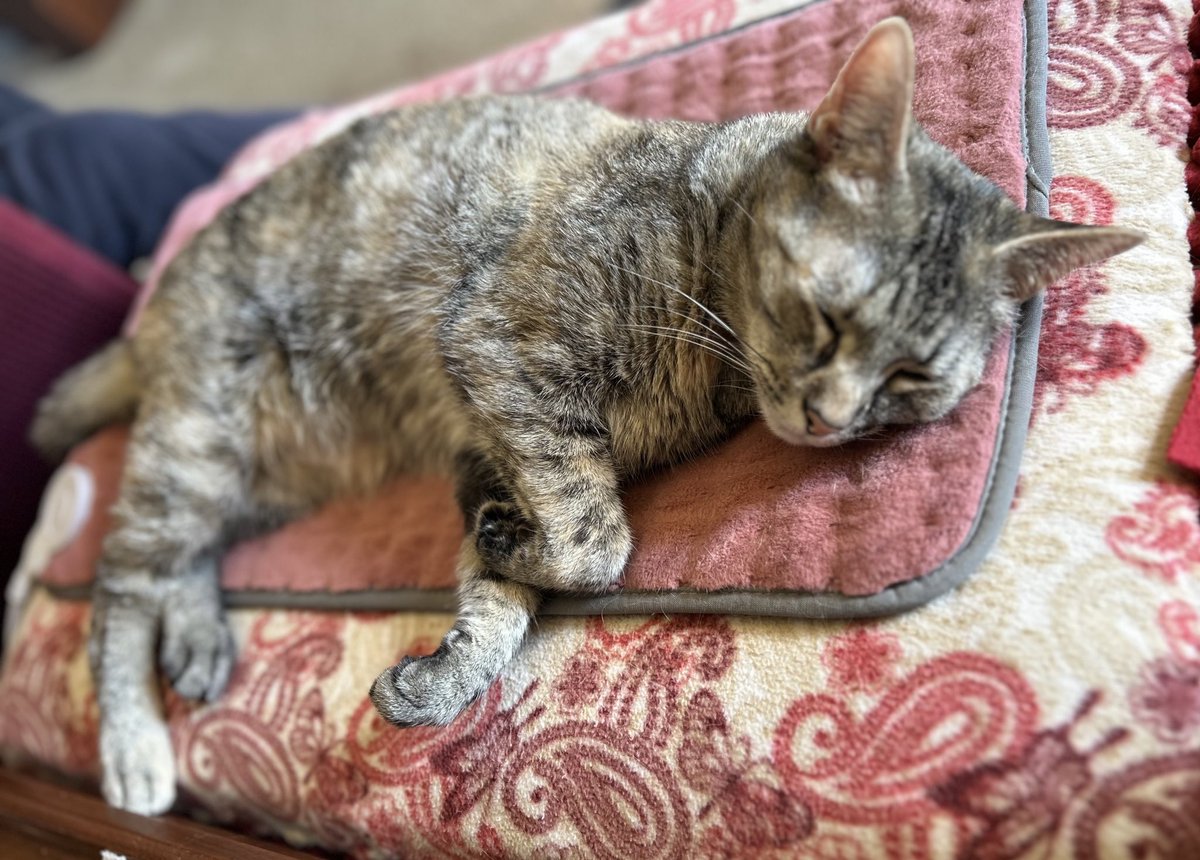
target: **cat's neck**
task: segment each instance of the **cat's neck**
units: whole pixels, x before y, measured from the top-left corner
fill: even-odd
[[[772,166],[778,162],[781,147],[793,139],[806,120],[803,114],[752,115],[734,122],[713,126],[707,143],[696,155],[692,168],[692,191],[698,201],[696,212],[699,223],[692,225],[692,234],[699,237],[691,250],[697,266],[704,270],[703,295],[697,297],[710,304],[736,331],[744,331],[742,294],[758,273],[753,254],[764,239],[761,226],[753,213],[758,210],[758,203],[779,171]],[[808,188],[795,188],[797,206],[808,193]]]

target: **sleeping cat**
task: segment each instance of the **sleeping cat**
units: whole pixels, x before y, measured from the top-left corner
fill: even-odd
[[[1083,227],[1030,217],[925,135],[911,118],[914,49],[907,24],[892,18],[871,30],[814,113],[760,115],[720,124],[632,121],[582,101],[487,97],[408,107],[367,119],[291,162],[219,215],[169,266],[138,330],[67,374],[43,403],[32,435],[53,456],[109,421],[133,420],[123,480],[97,574],[91,658],[98,689],[104,795],[117,807],[159,813],[174,801],[173,756],[153,683],[155,656],[181,696],[211,700],[221,693],[235,657],[215,578],[222,552],[234,540],[296,517],[338,495],[369,492],[405,469],[452,473],[468,530],[458,562],[460,615],[436,653],[384,670],[370,692],[381,715],[398,726],[448,723],[479,695],[517,652],[543,591],[605,591],[617,583],[633,546],[618,490],[629,479],[704,450],[757,414],[788,444],[833,446],[885,425],[932,421],[946,414],[978,380],[991,344],[1022,302],[1072,269],[1133,247],[1141,236],[1125,229]]]

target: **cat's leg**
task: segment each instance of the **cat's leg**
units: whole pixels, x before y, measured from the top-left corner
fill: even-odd
[[[165,582],[161,612],[162,622],[159,664],[177,694],[189,699],[214,701],[223,691],[229,679],[236,655],[232,635],[226,621],[220,593],[218,561],[212,555],[196,559],[189,568]]]
[[[161,629],[164,666],[183,695],[211,698],[223,687],[233,663],[233,645],[218,598],[215,559],[230,519],[242,504],[242,478],[224,423],[209,413],[196,414],[180,408],[157,412],[146,408],[132,431],[120,493],[113,511],[114,527],[105,541],[95,585],[90,653],[100,714],[100,755],[103,794],[111,804],[141,814],[157,814],[169,808],[175,797],[174,758],[158,692],[155,655]]]
[[[485,567],[501,576],[546,590],[600,592],[611,589],[619,581],[632,550],[632,538],[623,507],[606,436],[603,432],[565,429],[562,422],[547,422],[506,441],[502,468],[511,489],[511,498],[484,502],[474,520],[477,548]],[[596,428],[594,422],[564,422]]]
[[[459,619],[432,656],[406,659],[377,677],[370,694],[380,714],[396,725],[447,724],[487,688],[518,651],[544,590],[603,591],[616,583],[632,550],[632,541],[603,433],[565,431],[546,425],[531,432],[532,421],[525,420],[518,431],[494,443],[493,450],[504,452],[474,463],[486,469],[464,493],[460,468],[460,501],[469,530],[459,558]]]
[[[519,481],[511,481],[514,447],[508,445],[506,465],[476,459],[465,479],[461,465],[459,500],[469,529],[459,557],[459,619],[432,656],[406,659],[379,676],[370,691],[377,709],[386,719],[400,726],[448,723],[486,689],[518,651],[541,598],[541,590],[600,590],[611,586],[621,575],[632,545],[604,440],[592,434],[551,434],[544,449],[532,443],[519,460]],[[534,500],[531,515],[523,512],[516,499]]]
[[[380,715],[399,726],[443,725],[451,721],[487,689],[518,650],[540,601],[540,594],[530,586],[504,580],[488,570],[477,553],[475,534],[469,529],[458,560],[458,590],[459,612],[457,620],[434,654],[419,658],[408,657],[379,675],[369,693]],[[457,466],[458,501],[466,522],[472,523],[482,505],[510,497],[494,469],[480,455],[470,454],[460,457]]]
[[[459,561],[458,618],[434,654],[422,657],[406,657],[398,664],[384,671],[373,683],[370,694],[377,710],[385,719],[398,726],[447,725],[486,690],[519,650],[540,600],[539,592],[530,586],[506,580],[489,572],[479,559],[472,534],[464,540]]]

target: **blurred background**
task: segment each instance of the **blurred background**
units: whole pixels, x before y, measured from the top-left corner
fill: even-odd
[[[118,107],[156,112],[200,107],[233,109],[302,106],[346,100],[447,69],[516,43],[597,17],[619,4],[606,0],[233,0],[0,0],[0,79],[59,109]]]

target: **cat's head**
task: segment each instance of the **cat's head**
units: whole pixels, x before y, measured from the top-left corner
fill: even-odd
[[[903,20],[893,17],[870,30],[804,128],[769,158],[769,174],[752,201],[749,268],[739,310],[741,333],[758,368],[756,384],[761,411],[774,433],[788,442],[818,446],[837,444],[884,425],[927,422],[944,416],[978,382],[995,336],[1012,320],[1017,306],[1072,270],[1126,250],[1142,240],[1138,232],[1112,227],[1085,227],[1034,217],[1019,210],[1001,191],[928,138],[911,117],[914,65],[912,35]]]

